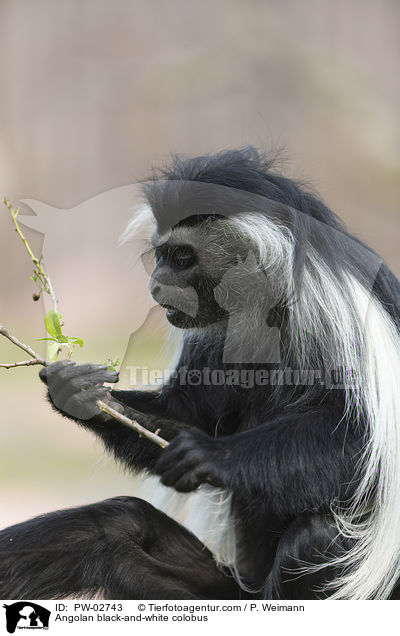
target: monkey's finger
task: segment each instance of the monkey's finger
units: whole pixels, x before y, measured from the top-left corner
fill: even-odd
[[[201,470],[202,464],[197,458],[189,457],[191,458],[184,458],[180,461],[177,461],[165,467],[159,468],[157,463],[154,471],[161,476],[162,480],[165,485],[172,485],[184,475],[193,472],[197,472]]]
[[[182,471],[183,466],[177,467],[177,470],[172,470],[162,475],[161,480],[164,485],[175,488],[177,490],[183,492],[188,492],[196,489],[201,484],[207,482],[210,476],[208,468],[202,464]]]
[[[65,381],[78,377],[81,377],[87,375],[101,375],[107,379],[102,381],[115,382],[119,375],[117,371],[108,371],[107,365],[93,364],[87,364],[77,365],[73,364],[68,366],[63,367],[59,370],[56,369],[57,373],[57,376],[61,377]],[[51,368],[49,371],[49,377],[52,371]]]
[[[158,474],[163,474],[171,470],[187,470],[196,466],[204,460],[204,456],[202,452],[197,449],[192,449],[190,452],[185,449],[171,449],[167,447],[158,460],[154,468],[155,472]]]
[[[90,385],[101,384],[105,382],[114,383],[118,381],[119,377],[119,373],[116,371],[111,371],[100,369],[95,369],[91,372],[86,371],[82,373],[76,374],[72,374],[64,373],[58,377],[62,377],[64,382],[73,384],[76,386],[85,385],[83,384]]]
[[[87,399],[90,390],[96,388],[101,388],[105,379],[103,374],[97,376],[94,374],[90,375],[64,380],[59,375],[54,378],[49,380],[48,385],[49,395],[51,399],[57,407],[63,409],[63,404],[66,404],[69,399],[82,394],[86,394],[81,399]]]
[[[200,476],[191,474],[187,474],[175,482],[174,487],[176,491],[183,492],[190,492],[195,490],[203,483],[204,483]]]
[[[42,368],[39,373],[39,376],[42,381],[47,384],[48,380],[49,370],[50,374],[55,370],[68,366],[74,365],[76,363],[70,360],[63,360],[61,361],[56,361],[58,362],[48,364],[47,366]]]
[[[172,462],[192,452],[201,453],[202,457],[205,451],[204,449],[209,447],[207,438],[204,434],[190,431],[180,432],[176,437],[173,438],[168,447],[163,453],[159,461],[168,462]],[[207,442],[207,446],[205,448],[205,442]],[[213,440],[211,440],[212,444]]]
[[[61,402],[66,400],[73,395],[86,390],[97,385],[101,386],[105,382],[115,383],[117,381],[118,377],[115,372],[105,372],[102,370],[98,370],[97,372],[80,374],[72,377],[62,371],[49,378],[47,384],[48,384],[50,396],[54,402],[56,398]]]
[[[102,412],[96,405],[97,400],[107,400],[109,396],[109,390],[105,387],[100,386],[80,393],[71,397],[64,402],[62,408],[55,402],[56,406],[61,409],[67,414],[77,419],[84,420],[88,420]]]
[[[181,479],[187,474],[186,471],[172,470],[161,474],[161,481],[163,485],[170,487],[174,487],[176,482],[180,479]]]

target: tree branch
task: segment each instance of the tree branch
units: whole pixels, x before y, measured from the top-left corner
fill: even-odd
[[[57,301],[50,278],[43,268],[42,261],[35,256],[20,228],[17,218],[19,212],[18,208],[13,208],[11,203],[4,197],[3,202],[8,209],[14,225],[15,230],[22,241],[34,265],[34,274],[33,278],[34,282],[41,281],[40,292],[43,290],[51,296],[54,310],[57,314]],[[117,420],[133,429],[140,435],[149,439],[163,448],[167,446],[168,442],[156,434],[146,429],[135,421],[128,418],[111,408],[105,403],[100,400],[96,402],[97,407]],[[15,345],[31,356],[32,360],[8,363],[1,363],[0,368],[8,369],[17,367],[38,365],[47,366],[47,361],[38,354],[30,347],[19,340],[0,324],[0,334],[9,340]]]
[[[0,335],[2,335],[12,342],[15,345],[30,355],[36,362],[29,361],[24,365],[26,366],[34,364],[40,364],[46,367],[46,361],[30,347],[16,338],[16,337],[9,332],[0,324]],[[11,366],[23,366],[25,363],[10,363],[10,365],[0,365],[0,366],[4,366],[7,368],[11,368]]]
[[[53,308],[56,313],[58,312],[58,303],[52,285],[50,277],[44,269],[42,263],[42,258],[38,259],[34,254],[26,238],[23,234],[19,225],[17,218],[19,212],[19,208],[13,208],[11,203],[8,199],[4,197],[3,202],[8,209],[17,234],[21,238],[26,250],[34,265],[34,273],[40,281],[44,291],[50,295],[53,304]]]
[[[18,362],[10,363],[2,363],[0,364],[0,368],[10,369],[11,368],[23,366],[43,365],[43,361],[40,359],[35,358],[30,360]]]
[[[113,417],[120,422],[128,426],[137,432],[141,436],[145,437],[161,447],[164,448],[169,445],[169,442],[158,435],[150,431],[142,426],[137,422],[126,417],[110,407],[107,404],[100,400],[95,403],[102,411]]]

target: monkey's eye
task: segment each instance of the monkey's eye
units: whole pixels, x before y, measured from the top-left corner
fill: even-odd
[[[195,253],[193,249],[188,246],[180,247],[175,249],[171,255],[171,265],[176,269],[180,271],[187,269],[193,266],[195,262]]]

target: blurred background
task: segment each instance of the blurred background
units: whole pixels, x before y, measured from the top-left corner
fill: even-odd
[[[132,245],[132,267],[106,284],[99,274],[98,243],[91,241],[93,224],[98,223],[105,237],[116,212],[115,201],[101,194],[150,175],[152,167],[166,161],[170,152],[205,153],[250,143],[278,155],[278,166],[285,174],[308,182],[356,234],[373,246],[399,276],[400,124],[400,4],[395,0],[204,0],[200,3],[189,0],[0,0],[0,193],[16,203],[27,198],[45,202],[54,208],[72,210],[74,221],[64,223],[56,244],[63,256],[52,260],[51,274],[55,277],[68,333],[90,339],[79,359],[95,360],[95,349],[113,352],[121,333],[128,334],[139,328],[152,305],[146,292],[146,274],[140,264],[140,247]],[[0,371],[0,527],[49,510],[135,492],[135,479],[122,471],[94,438],[51,410],[34,367]],[[0,321],[27,342],[43,335],[44,305],[32,302],[31,266],[4,207],[0,208]],[[135,342],[134,358],[138,365],[158,357],[162,336],[154,322]],[[17,351],[0,337],[0,361],[21,360]],[[82,204],[91,199],[92,225],[80,223]],[[38,253],[42,249],[43,235],[33,229],[26,233]],[[134,189],[124,201],[123,214],[138,201]],[[84,287],[80,278],[91,271]]]

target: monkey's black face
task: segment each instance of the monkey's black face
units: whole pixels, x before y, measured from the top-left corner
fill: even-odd
[[[167,239],[155,236],[153,240],[155,251],[156,264],[151,276],[149,287],[151,295],[158,304],[166,309],[166,317],[173,326],[184,329],[207,327],[212,324],[221,323],[227,318],[228,314],[217,302],[214,295],[214,291],[226,269],[231,263],[231,253],[228,258],[220,243],[217,245],[215,233],[211,235],[204,230],[209,229],[209,224],[204,225],[200,224],[194,228],[181,227],[175,228]]]
[[[189,265],[189,259],[182,259],[177,266],[172,257],[172,262],[166,265],[161,262],[157,264],[153,272],[149,286],[152,297],[158,304],[166,309],[166,317],[173,326],[184,329],[207,327],[211,324],[221,321],[228,315],[217,303],[214,296],[214,285],[212,281],[198,274],[197,268],[193,265]]]
[[[169,322],[174,326],[183,329],[190,329],[206,327],[212,324],[219,323],[223,323],[224,319],[229,315],[221,308],[220,308],[213,298],[208,299],[204,298],[198,305],[197,313],[194,316],[187,313],[183,310],[169,305],[161,304],[161,305],[167,308],[166,315]]]
[[[226,316],[222,309],[221,312],[215,312],[215,314],[210,314],[210,312],[200,312],[194,317],[191,316],[180,310],[173,308],[167,308],[166,316],[171,325],[183,329],[190,329],[206,327],[217,322],[220,322]]]

